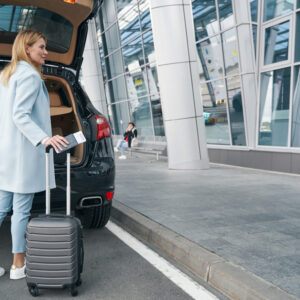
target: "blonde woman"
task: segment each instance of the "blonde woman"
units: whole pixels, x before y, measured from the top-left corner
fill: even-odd
[[[18,33],[14,42],[12,50],[12,60],[4,69],[0,75],[0,197],[0,225],[9,211],[13,208],[13,214],[11,218],[11,227],[13,262],[10,271],[10,279],[20,279],[25,277],[25,233],[32,204],[34,193],[45,190],[45,160],[44,156],[45,146],[52,145],[56,150],[66,146],[67,142],[62,136],[52,136],[48,93],[41,75],[41,68],[44,63],[48,53],[46,49],[46,37],[42,34],[29,29]],[[51,167],[50,185],[53,189],[55,185],[53,158],[51,158]],[[4,269],[0,267],[0,275],[4,274]]]

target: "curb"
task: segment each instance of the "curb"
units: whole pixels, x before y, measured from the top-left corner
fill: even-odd
[[[153,221],[144,215],[128,207],[116,200],[114,200],[111,214],[112,218],[125,228],[133,232],[139,237],[156,247],[162,251],[216,289],[231,299],[236,300],[298,300],[300,299],[284,291],[263,279],[257,276],[221,257],[207,250],[195,243],[187,239],[175,232]]]

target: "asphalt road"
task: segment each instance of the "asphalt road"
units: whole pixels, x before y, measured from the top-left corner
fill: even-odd
[[[84,230],[85,258],[84,271],[82,277],[83,284],[80,286],[78,296],[74,299],[119,299],[128,299],[132,300],[139,299],[170,299],[174,300],[179,299],[191,299],[187,294],[174,284],[166,277],[140,256],[133,250],[127,246],[108,230],[104,228],[101,230]],[[9,279],[9,271],[4,276],[0,278],[0,300],[24,300],[33,298],[28,291],[25,279],[14,281]],[[12,257],[10,251],[11,247],[10,232],[10,222],[5,221],[0,230],[0,265],[9,270]],[[72,298],[67,290],[40,290],[40,296],[36,299],[55,299],[59,298],[66,299]]]

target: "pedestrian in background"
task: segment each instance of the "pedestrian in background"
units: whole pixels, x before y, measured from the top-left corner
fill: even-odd
[[[137,138],[137,130],[134,123],[129,121],[128,126],[124,134],[124,139],[118,141],[117,145],[114,149],[116,153],[117,152],[121,151],[121,156],[119,156],[119,159],[126,159],[125,152],[125,148],[131,147],[131,143],[133,138]]]
[[[46,187],[45,170],[45,146],[51,145],[56,150],[60,149],[68,143],[64,137],[58,136],[52,137],[49,100],[48,93],[41,74],[41,68],[44,63],[48,53],[46,49],[46,39],[44,35],[32,30],[24,30],[17,35],[12,48],[12,60],[3,70],[0,75],[0,193],[0,226],[8,212],[13,211],[11,222],[13,264],[10,270],[10,279],[20,279],[25,277],[25,233],[32,205],[34,193],[44,191]],[[53,157],[50,158],[50,187],[55,188]],[[6,272],[0,267],[0,276]]]

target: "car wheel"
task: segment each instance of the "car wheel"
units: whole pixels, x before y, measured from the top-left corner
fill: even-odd
[[[112,203],[110,202],[109,204],[97,207],[81,209],[82,210],[76,210],[75,213],[77,218],[79,218],[82,224],[83,228],[91,229],[94,228],[100,228],[104,227],[107,223],[110,217],[110,215]]]

